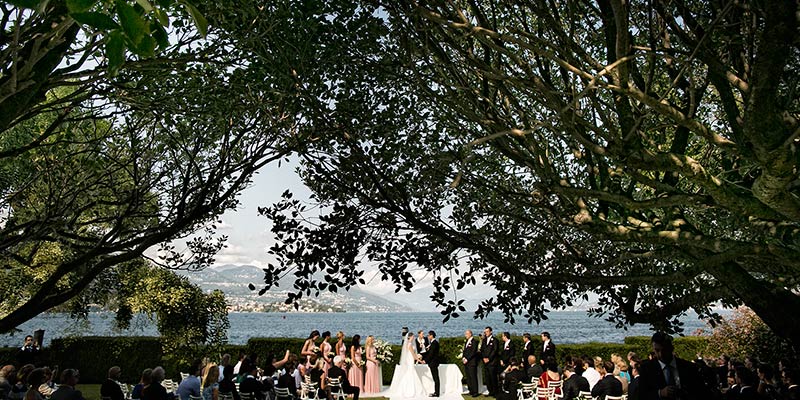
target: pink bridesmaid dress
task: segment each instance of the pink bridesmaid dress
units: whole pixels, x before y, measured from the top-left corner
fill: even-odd
[[[377,361],[376,357],[377,353],[377,350],[374,346],[367,348],[366,360],[366,371],[364,381],[364,393],[378,393],[381,391],[382,381],[380,364]]]
[[[348,371],[348,377],[349,383],[353,386],[359,387],[360,391],[364,392],[364,374],[362,368],[358,366],[362,363],[362,348],[358,347],[355,351],[355,358],[352,365]]]
[[[324,365],[324,371],[327,377],[328,368],[329,369],[332,362],[332,357],[328,357],[328,353],[332,351],[332,346],[331,344],[327,342],[323,342],[320,347],[321,352],[323,356],[323,358],[328,358],[330,359],[326,361]]]

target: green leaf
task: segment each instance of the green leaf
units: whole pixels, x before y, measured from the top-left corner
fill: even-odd
[[[208,23],[206,19],[198,9],[193,5],[187,1],[184,1],[183,3],[193,20],[198,30],[202,36],[206,36],[208,27]]]
[[[169,17],[168,16],[163,10],[159,9],[154,9],[156,17],[158,18],[158,20],[163,27],[168,28],[170,25]]]
[[[156,45],[156,41],[151,35],[145,35],[137,47],[137,54],[143,57],[153,57],[155,53],[154,52]]]
[[[39,2],[38,0],[8,0],[6,1],[14,6],[24,8],[29,8],[31,9],[36,8]]]
[[[132,6],[122,1],[117,1],[117,11],[120,18],[120,22],[126,35],[137,48],[146,34],[149,34],[146,22]]]
[[[79,13],[84,12],[92,8],[96,2],[96,0],[67,0],[66,3],[68,9],[70,13]]]
[[[151,12],[154,9],[150,2],[147,0],[136,0],[136,1],[144,10],[147,13]]]
[[[110,33],[109,38],[106,44],[106,56],[108,59],[108,68],[110,72],[115,73],[117,72],[124,62],[124,39],[120,31],[117,30]]]
[[[97,12],[86,12],[84,13],[73,13],[69,15],[76,21],[82,24],[90,26],[99,30],[112,30],[119,29],[119,25],[110,17],[108,15]]]
[[[159,49],[162,50],[168,47],[169,45],[168,33],[166,31],[162,26],[154,22],[151,26],[153,32],[152,37],[155,39]]]

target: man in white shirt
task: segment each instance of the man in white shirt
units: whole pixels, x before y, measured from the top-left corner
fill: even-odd
[[[582,374],[583,377],[589,382],[590,390],[595,387],[594,386],[602,377],[598,371],[594,367],[594,361],[591,357],[587,357],[583,360],[586,365],[586,370]]]

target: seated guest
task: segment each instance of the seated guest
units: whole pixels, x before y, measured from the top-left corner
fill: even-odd
[[[791,369],[787,368],[782,371],[783,376],[783,380],[785,387],[785,398],[789,400],[800,400],[800,372],[796,369]]]
[[[270,389],[262,381],[256,378],[258,375],[258,368],[255,363],[249,362],[241,367],[240,371],[245,371],[245,377],[239,386],[239,393],[249,393],[254,395],[255,399],[260,400],[266,400],[266,392]]]
[[[228,365],[223,370],[223,376],[220,382],[219,387],[219,392],[222,394],[231,394],[235,400],[240,400],[240,397],[234,381],[234,366]]]
[[[614,363],[610,361],[605,361],[595,365],[595,368],[602,377],[592,389],[591,392],[592,397],[595,397],[604,400],[606,396],[621,396],[623,393],[621,382],[613,375]]]
[[[296,368],[294,362],[288,362],[285,366],[285,372],[279,378],[276,387],[281,388],[287,388],[290,394],[294,396],[298,395],[298,388],[295,377]],[[316,363],[323,362],[320,358]]]
[[[120,386],[119,381],[121,370],[119,366],[112,366],[107,373],[107,379],[101,384],[100,393],[102,398],[108,398],[111,400],[124,400],[124,395]]]
[[[639,400],[639,364],[637,360],[631,363],[629,370],[631,374],[631,381],[628,387],[628,400]]]
[[[65,369],[61,374],[61,382],[57,390],[54,391],[49,400],[84,400],[82,393],[74,388],[79,380],[79,374],[78,370],[72,369]]]
[[[40,385],[44,383],[46,378],[44,369],[40,368],[35,368],[37,369],[32,370],[28,376],[28,389],[24,397],[25,400],[44,400],[44,398],[41,394],[38,389]]]
[[[343,368],[343,358],[340,356],[335,356],[333,362],[335,363],[329,369],[327,374],[329,378],[340,379],[341,386],[345,394],[353,394],[353,400],[359,400],[360,389],[356,386],[352,386],[347,377],[347,374]]]
[[[148,368],[143,371],[139,383],[135,385],[131,392],[131,398],[135,400],[141,399],[143,389],[150,384],[151,380],[152,369]]]
[[[739,387],[738,393],[735,398],[737,400],[755,400],[759,398],[757,391],[758,380],[755,374],[748,368],[744,366],[737,366],[735,369],[736,381]]]
[[[142,400],[169,400],[173,398],[173,395],[168,394],[166,390],[161,383],[165,378],[165,370],[159,366],[152,370],[150,384],[143,388],[142,393]]]
[[[179,399],[180,400],[189,400],[189,396],[200,397],[201,395],[201,388],[200,373],[202,366],[202,361],[199,359],[195,359],[192,363],[189,369],[189,376],[183,379],[178,386],[176,393]]]
[[[562,387],[563,399],[566,400],[578,399],[579,392],[590,392],[589,382],[582,376],[576,373],[574,366],[568,366],[564,368],[564,379]]]
[[[12,388],[16,383],[15,378],[16,374],[16,370],[14,366],[9,364],[4,366],[0,370],[0,399],[7,399],[12,390]]]
[[[560,381],[561,377],[558,371],[558,367],[556,362],[553,357],[548,357],[548,359],[544,361],[545,370],[539,377],[539,387],[548,387],[548,382],[553,381]]]
[[[219,396],[219,369],[217,365],[213,363],[209,363],[204,369],[205,370],[201,384],[201,393],[204,400],[218,400]]]
[[[543,367],[541,365],[537,360],[535,355],[528,355],[528,363],[527,374],[529,379],[528,382],[532,382],[533,377],[534,378],[538,379],[544,371]]]
[[[26,364],[21,367],[17,373],[16,382],[12,388],[9,399],[15,400],[19,400],[23,399],[28,388],[27,384],[28,380],[28,375],[35,369],[34,365],[30,364]]]
[[[589,357],[583,357],[584,365],[585,365],[585,369],[582,375],[589,382],[590,388],[593,388],[594,386],[602,377],[596,368],[596,366],[593,359]]]
[[[497,397],[498,400],[515,400],[517,397],[517,389],[520,383],[528,381],[527,373],[522,368],[522,364],[514,357],[508,358],[508,365],[504,372],[504,377],[501,389]]]
[[[45,382],[39,386],[39,391],[42,396],[46,398],[49,398],[55,390],[57,385],[53,382],[53,378],[57,371],[52,370],[48,367],[44,367],[45,377]]]
[[[326,365],[324,359],[320,358],[315,361],[313,366],[308,370],[307,375],[309,378],[311,383],[317,385],[319,397],[322,398],[328,397],[325,395],[325,391],[327,388],[326,380],[327,374],[325,370]]]

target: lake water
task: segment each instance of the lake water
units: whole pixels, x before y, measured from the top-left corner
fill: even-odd
[[[506,331],[518,336],[526,332],[536,334],[549,330],[555,343],[583,343],[592,341],[622,343],[626,336],[648,336],[652,334],[647,325],[637,325],[626,330],[615,328],[613,324],[597,318],[589,317],[584,311],[558,311],[549,313],[549,318],[538,325],[518,321],[515,325],[503,323],[503,315],[493,314],[485,320],[476,320],[463,316],[443,324],[441,315],[433,312],[383,313],[232,313],[228,315],[231,326],[227,333],[231,344],[245,344],[250,337],[294,337],[305,338],[313,330],[337,332],[341,329],[348,337],[358,333],[363,337],[369,335],[399,343],[401,327],[407,326],[413,331],[434,329],[440,337],[462,336],[465,329],[471,329],[478,334],[486,326],[491,326],[496,334]],[[157,329],[146,317],[138,316],[134,319],[131,330],[119,331],[113,328],[114,315],[110,313],[91,313],[87,322],[75,322],[66,314],[44,314],[18,327],[22,331],[12,335],[0,335],[0,346],[20,346],[24,336],[38,329],[45,329],[45,346],[55,337],[77,336],[158,336]],[[706,328],[706,323],[691,315],[683,318],[685,334],[690,334],[699,328]]]

